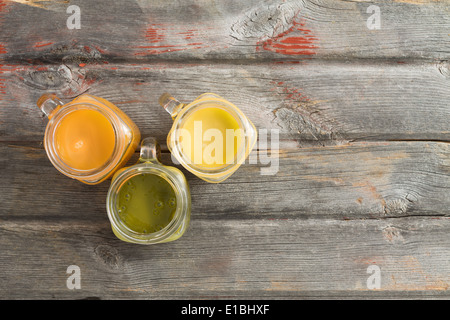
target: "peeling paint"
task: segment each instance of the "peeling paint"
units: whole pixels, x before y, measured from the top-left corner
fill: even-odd
[[[396,243],[398,242],[403,243],[404,241],[404,239],[401,233],[400,229],[397,228],[392,226],[388,226],[388,227],[383,228],[382,233],[385,240],[390,243]]]
[[[187,31],[178,32],[175,26],[168,24],[149,24],[144,31],[143,37],[148,44],[132,47],[140,50],[134,53],[135,56],[157,55],[166,53],[211,47],[217,44],[209,40],[207,44],[204,43],[206,34],[205,36],[204,32],[210,29],[207,28],[203,29],[203,31],[198,29],[191,29]]]

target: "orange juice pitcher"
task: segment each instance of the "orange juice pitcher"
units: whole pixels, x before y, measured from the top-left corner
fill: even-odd
[[[222,182],[233,174],[245,160],[254,146],[257,138],[257,132],[255,127],[252,123],[234,104],[215,94],[211,93],[203,94],[190,103],[186,104],[181,103],[166,92],[160,97],[159,102],[172,117],[174,123],[167,137],[167,145],[172,154],[186,169],[207,182],[216,183]]]
[[[46,127],[44,139],[44,146],[49,159],[58,171],[69,177],[87,184],[97,184],[108,178],[128,161],[140,142],[140,133],[138,128],[128,116],[117,107],[107,100],[87,94],[83,94],[67,104],[62,103],[54,94],[43,94],[36,103],[43,113],[48,117],[49,121]]]

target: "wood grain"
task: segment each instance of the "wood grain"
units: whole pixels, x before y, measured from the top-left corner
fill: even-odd
[[[347,1],[325,0],[272,1],[114,1],[76,1],[81,10],[81,30],[66,28],[68,0],[44,1],[0,0],[0,227],[0,299],[225,299],[374,298],[448,299],[450,279],[450,199],[448,195],[450,187],[450,73],[449,0]],[[51,91],[67,102],[85,92],[112,101],[135,121],[144,136],[156,136],[163,148],[163,163],[177,166],[185,173],[192,193],[192,219],[186,234],[177,241],[153,246],[140,246],[122,242],[113,235],[105,209],[109,181],[91,187],[65,177],[52,166],[41,144],[47,121],[36,107],[38,97]],[[229,179],[219,184],[208,184],[173,163],[164,141],[173,121],[157,103],[159,95],[167,91],[185,103],[205,92],[215,92],[238,106],[260,130],[278,130],[279,145],[263,145],[263,134],[249,160]],[[81,268],[81,290],[69,290],[66,284],[70,264]],[[381,29],[370,30],[367,26],[369,5],[380,7]],[[381,271],[381,289],[368,290],[369,266],[378,266]],[[129,163],[137,162],[138,150]]]
[[[207,219],[253,219],[264,218],[335,219],[339,220],[368,219],[414,216],[445,216],[450,214],[448,193],[449,183],[449,143],[411,142],[372,143],[364,142],[339,146],[319,147],[309,147],[298,149],[282,149],[271,155],[264,150],[252,155],[252,164],[248,161],[232,176],[221,184],[209,184],[197,178],[179,166],[187,177],[192,192],[192,214]],[[1,191],[4,198],[0,217],[43,217],[51,219],[62,219],[66,216],[102,221],[106,218],[105,199],[109,182],[94,186],[89,186],[63,176],[51,165],[41,145],[1,145],[2,154],[6,155],[2,169],[3,184]],[[162,161],[173,166],[168,152]],[[40,181],[52,181],[51,187]]]
[[[189,59],[227,60],[260,59],[287,60],[368,58],[397,59],[448,59],[450,51],[448,0],[419,2],[400,1],[388,3],[384,1],[337,1],[333,0],[295,1],[232,1],[213,3],[209,1],[186,1],[180,2],[156,1],[130,1],[124,2],[96,1],[95,6],[88,0],[76,1],[81,11],[81,29],[69,30],[66,26],[68,1],[7,1],[3,0],[0,13],[2,26],[0,40],[6,51],[6,57],[14,61],[31,59],[48,60],[61,59],[83,61],[95,60],[118,61],[168,59],[172,60]],[[372,14],[366,10],[371,4],[380,7],[381,29],[371,31],[367,26],[367,21]],[[32,20],[40,23],[29,24]]]
[[[0,296],[14,298],[26,297],[41,299],[61,298],[66,299],[93,297],[104,299],[130,298],[139,299],[236,299],[273,298],[288,299],[311,298],[379,298],[400,297],[407,298],[448,297],[450,267],[449,218],[414,218],[379,221],[375,220],[356,220],[352,221],[283,219],[217,220],[194,218],[185,235],[177,241],[156,246],[138,246],[119,241],[114,236],[107,221],[95,223],[77,217],[57,220],[18,219],[1,222],[0,242],[9,250],[1,256],[2,282],[9,285],[0,287]],[[69,290],[66,286],[68,265],[79,265],[81,274],[81,290]],[[372,264],[380,267],[381,289],[369,290],[366,283],[370,275],[367,271]],[[27,242],[22,239],[34,239]]]
[[[160,142],[164,142],[172,124],[171,118],[158,103],[159,96],[166,90],[183,102],[190,102],[204,92],[215,92],[238,106],[252,121],[258,129],[277,130],[282,140],[294,141],[300,146],[310,142],[319,145],[328,143],[340,144],[356,140],[450,140],[449,109],[450,94],[449,77],[444,74],[445,65],[433,63],[414,64],[380,63],[360,63],[352,66],[345,63],[312,62],[294,66],[274,64],[239,65],[225,64],[168,64],[164,63],[132,65],[128,64],[112,65],[94,64],[81,67],[72,65],[14,66],[3,66],[3,92],[0,96],[0,119],[3,123],[1,137],[3,141],[27,140],[41,141],[46,123],[36,105],[39,96],[47,92],[54,92],[67,102],[77,95],[87,93],[102,97],[114,103],[131,117],[139,127],[143,134],[156,136]]]

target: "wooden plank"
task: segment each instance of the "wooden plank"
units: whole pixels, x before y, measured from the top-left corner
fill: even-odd
[[[274,151],[272,155],[263,150],[251,155],[253,164],[248,161],[227,180],[219,184],[210,184],[194,176],[179,166],[187,177],[192,193],[192,216],[211,220],[276,218],[327,219],[347,220],[356,219],[371,219],[413,216],[446,216],[450,215],[449,181],[449,143],[411,142],[370,143],[364,142],[339,146],[317,147],[307,147],[300,149],[281,149],[278,154]],[[109,184],[108,180],[100,185],[89,186],[63,176],[51,164],[41,146],[0,143],[0,147],[3,157],[1,171],[3,184],[0,188],[2,207],[0,214],[2,218],[27,217],[50,219],[65,217],[102,221],[106,218],[105,199]],[[173,165],[169,155],[165,152],[163,162],[168,165]],[[51,180],[51,185],[42,182]],[[131,162],[138,160],[136,156]]]
[[[253,64],[249,65],[162,63],[138,65],[128,64],[109,65],[93,64],[83,66],[69,65],[3,65],[0,75],[1,88],[0,97],[0,140],[5,141],[41,141],[46,123],[36,105],[38,97],[46,92],[55,92],[66,102],[85,92],[102,97],[114,103],[128,114],[136,123],[144,135],[154,135],[163,143],[172,124],[171,118],[158,104],[158,98],[166,90],[184,102],[190,102],[203,92],[215,92],[237,105],[253,122],[258,129],[277,130],[282,140],[294,141],[301,146],[311,142],[315,145],[330,144],[342,144],[355,140],[434,140],[449,141],[450,91],[448,65],[439,63],[407,64],[369,62],[356,64],[320,62],[310,62],[298,65],[282,64]]]
[[[152,246],[131,245],[114,238],[108,221],[93,223],[88,219],[64,216],[54,220],[28,219],[1,219],[0,244],[9,249],[0,256],[0,264],[2,268],[0,298],[59,299],[91,298],[114,299],[128,298],[141,299],[186,299],[281,298],[286,299],[309,298],[428,298],[449,298],[450,272],[449,247],[450,218],[411,218],[379,220],[356,220],[352,221],[283,219],[217,220],[194,218],[185,235],[175,242]],[[69,265],[77,265],[80,269],[81,289],[69,290],[65,284],[69,276],[66,272]],[[380,288],[372,290],[366,285],[374,265],[380,269]]]
[[[31,59],[50,61],[63,58],[69,61],[107,61],[204,59],[211,60],[271,59],[278,60],[372,58],[395,59],[429,59],[448,60],[450,52],[448,0],[433,1],[356,1],[317,0],[309,1],[243,1],[235,0],[224,3],[212,3],[208,1],[134,1],[120,2],[79,0],[76,5],[80,8],[80,29],[68,29],[67,22],[72,13],[66,11],[70,4],[66,1],[25,1],[1,0],[0,22],[2,29],[0,44],[7,58],[15,61]],[[374,12],[367,9],[375,4],[380,10],[380,29],[369,29]]]
[[[205,1],[135,1],[121,2],[80,0],[76,3],[81,9],[81,30],[66,28],[68,1],[44,1],[0,0],[0,172],[2,179],[0,190],[1,298],[111,298],[165,299],[194,298],[449,298],[450,263],[449,135],[450,67],[449,0],[347,1],[323,0],[285,1],[229,1],[225,3]],[[108,99],[125,111],[139,126],[144,136],[155,136],[163,146],[163,163],[172,165],[164,140],[172,124],[169,115],[156,103],[160,94],[168,90],[184,103],[207,91],[218,93],[240,107],[259,128],[279,131],[280,146],[258,144],[250,159],[233,176],[221,184],[208,184],[184,170],[192,192],[192,221],[187,233],[178,241],[154,246],[141,246],[123,243],[112,234],[104,204],[109,181],[91,187],[61,175],[50,163],[41,144],[46,121],[34,104],[40,95],[51,90],[67,101],[85,92]],[[80,266],[82,290],[69,290],[66,285],[68,265]],[[370,4],[380,8],[381,28],[374,30],[367,28]],[[381,269],[381,287],[373,291],[367,286],[369,267]],[[273,148],[272,158],[267,159],[267,148]],[[137,151],[129,164],[137,160]]]

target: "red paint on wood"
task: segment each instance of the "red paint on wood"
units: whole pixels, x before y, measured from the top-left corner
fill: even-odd
[[[134,48],[143,49],[134,53],[135,56],[140,56],[160,54],[188,50],[195,50],[211,46],[211,44],[207,45],[198,40],[204,40],[206,34],[206,30],[200,33],[198,29],[189,29],[181,32],[175,29],[175,26],[167,24],[150,24],[144,32],[144,38],[148,45],[146,44],[134,47]],[[176,44],[172,43],[175,41],[177,42]]]
[[[290,28],[274,37],[262,41],[258,41],[257,44],[256,51],[260,51],[262,49],[286,55],[297,55],[301,56],[308,55],[313,55],[316,53],[315,49],[319,48],[317,44],[318,38],[313,35],[311,30],[304,28],[305,23],[295,21],[295,18]]]
[[[6,11],[6,9],[8,5],[6,1],[0,0],[0,14],[2,11]]]
[[[102,54],[106,54],[107,52],[99,47],[98,46],[94,46],[96,50]]]
[[[9,72],[9,67],[6,65],[2,64],[2,55],[7,53],[7,50],[4,43],[0,43],[0,100],[4,100],[2,96],[6,94],[6,80],[7,79],[2,76],[5,72]],[[6,1],[0,0],[0,30],[2,30],[3,19],[4,17],[5,13],[9,11],[9,5]]]
[[[6,69],[4,64],[2,64],[1,54],[6,54],[7,52],[5,47],[1,42],[0,45],[0,100],[3,100],[2,97],[6,92],[6,79],[2,77],[2,74],[8,69]],[[1,11],[1,6],[0,8]]]
[[[300,101],[306,102],[311,100],[305,96],[300,92],[301,88],[296,88],[288,86],[285,82],[281,81],[271,81],[271,84],[275,86],[271,90],[271,91],[283,96],[285,101],[286,100],[293,100],[297,102]]]
[[[157,27],[161,25],[155,24],[153,25],[152,25],[146,30],[146,34],[145,36],[149,42],[154,43],[161,42],[165,37],[163,32],[167,29],[163,28],[159,28]]]
[[[288,44],[310,44],[311,42],[311,40],[317,40],[317,38],[313,37],[305,36],[303,37],[298,36],[294,37],[290,37],[283,39],[280,40],[281,43]]]
[[[54,43],[52,42],[47,42],[47,43],[40,41],[42,42],[36,42],[34,46],[36,48],[44,47],[45,46],[51,45]]]

